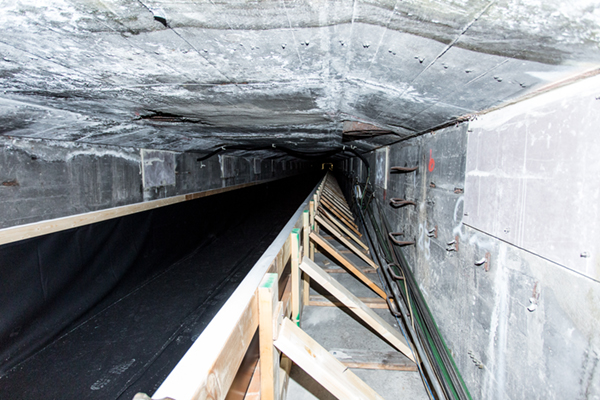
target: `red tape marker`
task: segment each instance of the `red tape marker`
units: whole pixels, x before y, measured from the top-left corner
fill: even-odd
[[[432,172],[434,170],[435,166],[435,161],[432,156],[432,149],[430,149],[430,158],[429,162],[428,167],[429,172]]]

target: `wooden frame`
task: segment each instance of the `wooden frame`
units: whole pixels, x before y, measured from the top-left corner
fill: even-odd
[[[330,190],[326,196],[323,191],[334,181],[327,174],[314,193],[303,204],[255,266],[156,392],[154,398],[173,398],[179,400],[224,400],[254,335],[258,332],[260,345],[260,358],[254,369],[244,400],[284,400],[291,367],[293,361],[338,398],[355,399],[383,400],[378,394],[348,369],[349,365],[364,368],[407,370],[414,367],[398,355],[395,365],[385,361],[391,356],[368,357],[357,351],[347,350],[353,357],[352,363],[343,363],[316,342],[299,327],[303,305],[317,302],[326,305],[346,307],[410,360],[414,360],[412,353],[398,332],[368,307],[387,308],[386,293],[318,234],[319,223],[375,270],[378,266],[358,248],[344,238],[342,233],[316,212],[324,198],[340,194],[336,187]],[[315,244],[329,253],[345,267],[376,292],[381,298],[359,299],[313,262]],[[328,291],[334,297],[309,296],[309,278]],[[282,276],[289,260],[291,266],[289,277]],[[280,282],[286,286],[281,293],[278,286]],[[352,240],[362,244],[357,237],[351,236]]]
[[[335,237],[339,241],[355,254],[362,259],[368,264],[375,269],[377,269],[378,265],[374,263],[372,259],[367,256],[355,246],[351,243],[338,231],[330,224],[323,218],[318,215],[315,218],[317,222],[321,225]]]
[[[305,257],[300,265],[301,269],[348,308],[393,346],[401,352],[412,361],[415,362],[412,352],[398,331],[392,327],[337,281],[333,279],[311,260]]]
[[[224,400],[243,358],[254,335],[259,329],[259,286],[267,273],[274,273],[280,277],[297,246],[291,245],[292,229],[303,229],[303,214],[313,196],[314,190],[296,212],[236,290],[154,394],[153,398],[173,398],[179,400],[219,399]],[[279,374],[279,384],[274,377],[257,367],[253,376],[257,377],[250,382],[256,394],[257,379],[261,382],[260,395],[262,399],[262,383],[273,379],[273,398],[280,398],[287,389],[287,376],[291,367],[289,360],[283,359],[277,369],[273,358],[273,375]],[[277,300],[277,309],[291,317],[291,289],[283,291],[282,298]]]
[[[376,293],[380,296],[385,299],[387,295],[381,288],[372,281],[363,273],[361,269],[357,268],[355,265],[342,255],[332,246],[324,239],[317,234],[312,231],[309,236],[311,240],[317,244],[333,257],[358,278]]]

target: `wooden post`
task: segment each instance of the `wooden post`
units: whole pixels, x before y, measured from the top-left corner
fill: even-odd
[[[302,256],[306,258],[309,254],[309,249],[308,242],[309,244],[310,225],[310,211],[306,209],[303,213],[303,238],[302,242],[303,246],[303,252]]]
[[[299,324],[301,307],[300,302],[300,285],[299,254],[299,229],[293,229],[290,237],[291,241],[291,275],[292,295],[291,299],[292,319],[295,323]]]
[[[314,221],[315,210],[316,208],[319,204],[319,197],[316,193],[313,198],[313,202],[314,206],[313,211],[313,216],[311,222],[312,230],[318,233],[318,226],[315,226]]]
[[[309,240],[310,228],[310,217],[309,212],[307,209],[303,214],[303,252],[302,257],[309,257],[310,238]],[[310,279],[306,273],[302,273],[303,289],[303,303],[304,305],[308,304],[309,300],[310,283]]]
[[[309,235],[311,231],[312,232],[314,225],[315,218],[316,204],[314,201],[310,201],[309,206]],[[311,242],[310,241],[309,252],[309,258],[314,261],[315,245]]]
[[[279,355],[273,346],[274,336],[273,321],[278,301],[278,275],[274,273],[267,273],[263,279],[258,289],[259,315],[260,364],[261,396],[261,400],[279,400]]]

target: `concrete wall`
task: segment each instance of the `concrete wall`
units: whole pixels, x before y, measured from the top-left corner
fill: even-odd
[[[600,272],[598,232],[600,192],[600,173],[598,128],[600,124],[600,79],[593,78],[479,117],[474,121],[406,141],[370,154],[373,181],[393,229],[405,232],[407,238],[415,238],[416,245],[403,247],[422,291],[474,399],[600,399]],[[394,209],[388,203],[393,196],[417,201],[417,205]],[[389,175],[389,166],[420,166],[416,173]],[[359,162],[355,159],[350,166],[357,174]],[[475,265],[487,256],[490,261],[487,265]],[[388,152],[388,169],[381,168]],[[384,176],[377,177],[377,170],[385,170]]]
[[[196,161],[199,155],[194,153],[178,153],[109,146],[89,145],[71,142],[0,137],[0,229],[13,226],[151,200],[252,182],[290,176],[305,171],[308,165],[298,162],[265,160],[258,158],[245,158],[226,155],[213,157],[202,162]]]

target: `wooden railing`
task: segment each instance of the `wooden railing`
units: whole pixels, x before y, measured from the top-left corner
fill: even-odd
[[[285,400],[291,365],[296,364],[338,398],[351,399],[382,399],[377,393],[299,327],[303,305],[310,303],[309,288],[311,278],[330,294],[337,303],[344,306],[410,360],[415,360],[401,335],[370,308],[380,308],[387,297],[385,292],[364,274],[377,270],[378,266],[368,255],[368,249],[362,241],[360,232],[333,176],[328,174],[323,179],[313,193],[297,211],[277,238],[152,397],[153,399],[198,400],[244,399]],[[335,260],[342,267],[373,290],[380,298],[362,300],[355,296],[313,261],[316,246]],[[320,228],[325,229],[331,236],[368,264],[371,271],[356,266],[333,247],[319,233]],[[150,399],[147,395],[139,393],[134,399]]]

